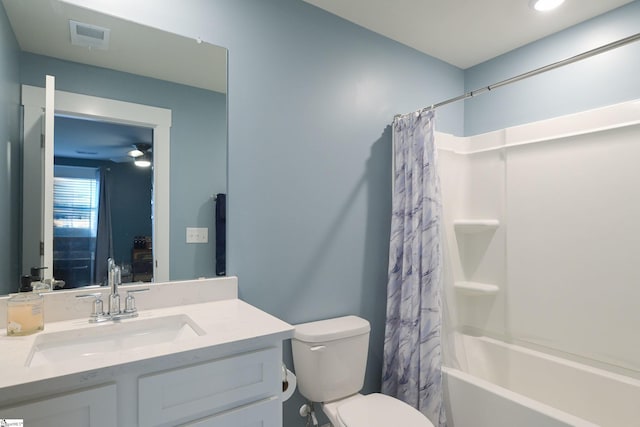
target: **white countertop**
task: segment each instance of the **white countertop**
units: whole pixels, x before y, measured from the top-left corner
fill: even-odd
[[[0,390],[7,387],[110,367],[158,357],[201,349],[217,347],[236,342],[263,337],[279,340],[290,339],[294,331],[292,326],[238,299],[235,298],[201,303],[141,310],[138,318],[121,320],[121,324],[156,318],[177,315],[186,315],[205,332],[199,336],[170,342],[136,347],[115,352],[108,352],[75,358],[66,363],[47,364],[40,366],[26,366],[34,343],[38,336],[54,332],[69,331],[81,331],[87,328],[99,328],[113,324],[113,322],[89,323],[88,317],[45,323],[45,331],[23,337],[8,337],[5,330],[0,330],[0,364],[2,372],[0,376]]]

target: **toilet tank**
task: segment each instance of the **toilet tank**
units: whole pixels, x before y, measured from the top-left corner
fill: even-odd
[[[370,326],[367,320],[354,316],[342,317],[296,325],[292,342],[293,359],[298,388],[302,395],[309,400],[315,402],[327,402],[343,398],[359,392],[363,387],[365,371],[367,361]]]

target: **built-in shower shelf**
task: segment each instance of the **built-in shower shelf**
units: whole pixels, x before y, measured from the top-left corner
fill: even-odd
[[[453,222],[455,230],[461,233],[466,234],[481,233],[479,232],[489,231],[497,229],[500,224],[497,219],[460,219]]]
[[[459,281],[454,283],[455,289],[463,293],[470,295],[492,295],[496,294],[499,290],[498,286],[493,284],[489,284],[477,282]]]

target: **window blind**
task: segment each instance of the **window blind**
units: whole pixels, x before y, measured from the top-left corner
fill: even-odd
[[[54,177],[54,235],[96,237],[98,207],[98,183],[97,179],[66,177]]]

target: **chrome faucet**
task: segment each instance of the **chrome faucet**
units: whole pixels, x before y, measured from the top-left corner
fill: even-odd
[[[133,294],[137,292],[148,291],[148,288],[128,290],[127,294],[125,310],[121,310],[121,302],[118,289],[121,284],[121,271],[120,267],[116,265],[112,258],[107,259],[108,275],[108,285],[110,289],[109,300],[109,306],[108,310],[105,314],[102,309],[103,304],[101,299],[103,294],[97,293],[79,295],[75,296],[79,298],[91,297],[95,298],[93,311],[90,318],[89,322],[94,323],[106,321],[110,320],[115,321],[123,319],[137,317],[138,315]]]
[[[120,267],[116,265],[112,258],[107,259],[108,269],[108,284],[110,288],[109,305],[108,315],[112,316],[119,315],[121,311],[120,308],[120,297],[118,293],[118,288],[121,283],[121,274]]]

